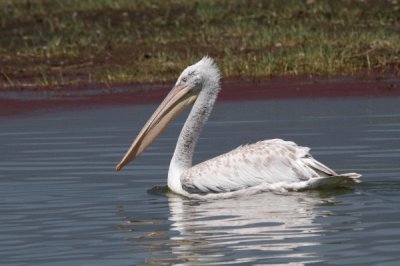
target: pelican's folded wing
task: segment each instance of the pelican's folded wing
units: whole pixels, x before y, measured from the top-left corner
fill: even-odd
[[[187,191],[191,193],[208,193],[229,192],[265,184],[289,183],[305,181],[311,178],[321,176],[322,168],[326,167],[325,172],[326,175],[336,174],[334,171],[325,166],[315,164],[313,168],[308,161],[312,162],[316,162],[309,154],[309,148],[297,146],[294,142],[273,139],[239,147],[227,153],[194,166],[184,172],[181,178],[182,187]],[[317,173],[315,168],[319,168]]]

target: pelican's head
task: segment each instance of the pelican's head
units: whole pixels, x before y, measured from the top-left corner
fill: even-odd
[[[210,57],[206,56],[197,63],[187,67],[181,74],[173,88],[153,114],[142,129],[125,155],[118,165],[116,167],[116,171],[120,171],[124,166],[137,157],[148,147],[165,128],[177,115],[196,100],[202,90],[209,89],[209,93],[217,95],[220,87],[219,85],[220,75],[218,68],[214,62]]]
[[[199,91],[205,89],[209,87],[214,87],[211,89],[218,89],[220,86],[213,86],[209,83],[215,83],[215,85],[219,85],[220,75],[219,69],[215,63],[210,57],[206,56],[196,63],[192,65],[187,67],[181,74],[177,80],[175,87],[182,85],[190,86],[194,90]],[[208,86],[204,86],[206,82]]]

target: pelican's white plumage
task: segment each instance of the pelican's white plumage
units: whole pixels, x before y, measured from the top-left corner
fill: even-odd
[[[168,176],[168,187],[175,193],[190,197],[222,198],[270,190],[296,190],[326,186],[339,186],[357,182],[360,175],[355,173],[339,174],[316,160],[309,153],[309,148],[298,146],[294,142],[277,139],[261,141],[253,144],[241,146],[229,152],[196,165],[192,167],[192,159],[195,147],[202,128],[209,116],[220,90],[220,73],[214,61],[210,57],[205,57],[197,63],[186,68],[179,77],[174,87],[154,113],[139,134],[122,160],[116,167],[118,171],[129,162],[141,154],[154,140],[174,117],[190,104],[194,103],[191,111],[180,133],[170,165]]]

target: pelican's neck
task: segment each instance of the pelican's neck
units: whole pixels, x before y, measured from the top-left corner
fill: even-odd
[[[176,192],[182,189],[180,181],[180,176],[184,171],[192,166],[192,160],[195,147],[202,129],[211,112],[217,97],[220,88],[218,80],[214,81],[213,80],[203,83],[203,88],[200,93],[190,112],[186,121],[180,133],[177,143],[170,165],[168,176],[168,186]]]

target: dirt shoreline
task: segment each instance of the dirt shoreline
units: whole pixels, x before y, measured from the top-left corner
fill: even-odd
[[[393,77],[358,79],[353,77],[343,78],[280,78],[252,80],[248,78],[226,79],[222,81],[222,89],[218,101],[225,101],[262,100],[300,98],[345,97],[395,97],[400,96],[400,77],[392,76]],[[7,116],[20,115],[37,111],[47,111],[57,108],[88,108],[101,105],[118,105],[141,104],[159,103],[169,91],[174,84],[173,83],[165,83],[117,84],[108,88],[104,86],[86,85],[74,88],[27,90],[26,89],[18,91],[14,90],[0,89],[0,116]]]

